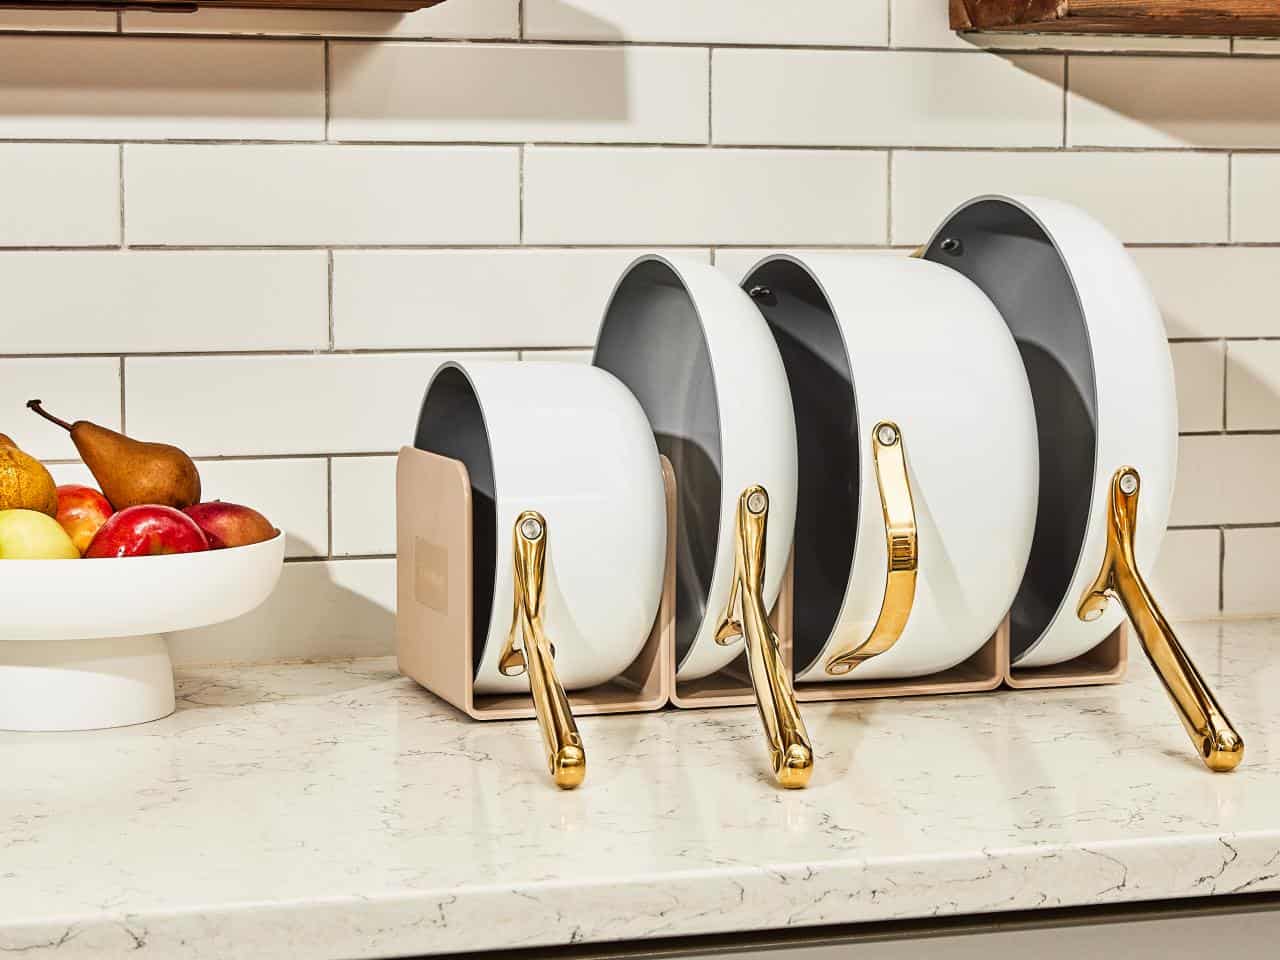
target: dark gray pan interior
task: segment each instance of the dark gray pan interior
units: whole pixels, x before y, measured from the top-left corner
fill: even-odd
[[[1062,256],[1038,223],[1025,211],[1007,201],[993,199],[976,202],[955,214],[929,246],[926,258],[960,271],[982,289],[998,308],[1017,341],[1030,382],[1037,423],[1040,465],[1039,503],[1030,559],[1012,610],[1011,653],[1015,660],[1034,645],[1064,601],[1075,602],[1065,595],[1078,564],[1090,513],[1097,440],[1097,404],[1092,352],[1082,306]],[[999,438],[979,436],[974,441],[990,444],[993,470],[999,467]]]
[[[495,589],[497,541],[494,472],[489,438],[478,399],[467,376],[457,367],[448,366],[441,369],[429,386],[420,414],[415,439],[416,448],[461,461],[467,468],[471,487],[473,546],[472,550],[473,670],[478,670],[489,630]]]
[[[671,267],[658,259],[639,262],[620,283],[605,314],[593,363],[618,377],[635,394],[653,429],[659,451],[670,459],[677,479],[676,628],[677,663],[683,662],[705,617],[717,550],[722,495],[722,469],[719,409],[710,358],[699,316],[682,282]]]
[[[743,284],[770,325],[785,367],[794,407],[798,446],[798,495],[794,547],[794,661],[797,674],[809,668],[819,656],[837,622],[850,576],[856,542],[860,484],[860,451],[854,387],[846,345],[831,306],[815,280],[805,269],[790,260],[778,259],[761,264]]]

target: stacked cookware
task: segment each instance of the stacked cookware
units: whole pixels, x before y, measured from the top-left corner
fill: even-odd
[[[477,694],[531,694],[556,784],[575,787],[585,775],[586,754],[568,693],[608,683],[630,667],[653,637],[666,589],[674,600],[668,650],[675,682],[696,682],[743,661],[763,721],[773,774],[783,787],[804,787],[815,760],[794,691],[939,675],[970,659],[1007,622],[1010,662],[1031,669],[1066,663],[1097,647],[1127,616],[1207,767],[1231,770],[1242,757],[1243,744],[1177,640],[1142,575],[1157,554],[1171,499],[1176,449],[1176,410],[1167,342],[1155,302],[1122,245],[1088,215],[1059,202],[1031,197],[980,197],[960,207],[917,254],[767,256],[738,283],[708,264],[648,254],[627,267],[605,306],[592,364],[449,363],[427,387],[412,452],[455,460],[468,486],[469,681]],[[401,539],[401,606],[422,601],[423,563]],[[792,612],[783,643],[769,613],[784,591]],[[401,645],[441,641],[401,632]],[[664,485],[663,458],[675,476]]]

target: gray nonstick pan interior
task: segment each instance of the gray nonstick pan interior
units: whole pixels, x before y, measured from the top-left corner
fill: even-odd
[[[854,389],[846,345],[829,303],[813,277],[801,266],[787,259],[773,259],[758,266],[743,285],[763,314],[776,341],[787,373],[795,412],[798,449],[798,493],[794,548],[794,584],[793,659],[797,673],[807,670],[820,655],[838,619],[851,572],[858,524],[860,452]]]
[[[717,397],[709,354],[698,313],[676,273],[664,261],[646,260],[637,264],[620,283],[604,316],[593,363],[618,377],[635,394],[653,429],[659,451],[670,459],[677,481],[676,628],[677,665],[683,662],[705,617],[717,551],[722,500],[722,449]]]
[[[984,291],[1002,314],[1018,345],[1030,383],[1037,423],[1040,469],[1039,502],[1030,558],[1011,612],[1011,656],[1015,662],[1036,643],[1063,603],[1077,600],[1065,596],[1078,564],[1090,515],[1097,442],[1097,398],[1091,346],[1083,310],[1064,259],[1047,234],[1029,213],[1007,201],[987,198],[961,209],[942,227],[926,251],[926,258],[959,271]],[[986,438],[995,453],[1000,439]]]
[[[496,508],[493,463],[487,431],[479,402],[471,383],[461,369],[449,366],[441,369],[430,385],[421,410],[415,437],[415,448],[461,461],[467,467],[471,488],[472,510],[472,551],[473,671],[478,670],[490,626],[496,577]]]

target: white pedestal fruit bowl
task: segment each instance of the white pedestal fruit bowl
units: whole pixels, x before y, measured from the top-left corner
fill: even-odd
[[[0,729],[22,731],[68,731],[124,726],[159,719],[174,711],[176,693],[165,633],[211,625],[233,619],[259,606],[273,591],[283,567],[284,533],[268,541],[245,546],[194,553],[109,559],[0,561]]]

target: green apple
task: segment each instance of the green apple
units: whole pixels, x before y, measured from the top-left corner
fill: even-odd
[[[80,554],[69,536],[58,522],[46,514],[24,509],[0,510],[0,560],[9,559],[80,559]]]

